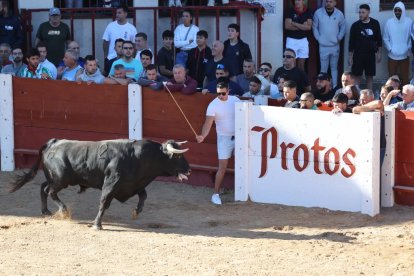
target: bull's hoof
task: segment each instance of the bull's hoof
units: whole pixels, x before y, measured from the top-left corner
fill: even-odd
[[[94,224],[93,226],[92,224],[92,229],[97,230],[98,231],[103,230],[102,225],[98,225]]]
[[[42,215],[46,216],[50,216],[53,214],[47,209],[43,210],[42,211]]]
[[[138,210],[134,209],[132,212],[132,218],[133,220],[137,219],[140,212]]]

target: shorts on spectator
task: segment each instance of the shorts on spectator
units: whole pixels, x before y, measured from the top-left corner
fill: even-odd
[[[309,43],[307,39],[308,38],[296,39],[288,37],[287,36],[286,43],[286,48],[289,48],[294,50],[297,58],[308,58],[309,56]]]
[[[365,72],[365,76],[375,76],[376,74],[376,62],[375,53],[354,53],[353,58],[352,70],[351,70],[353,75],[356,76],[362,76],[363,72]]]
[[[235,145],[235,141],[234,136],[231,136],[217,135],[217,145],[218,159],[230,159],[233,154]]]

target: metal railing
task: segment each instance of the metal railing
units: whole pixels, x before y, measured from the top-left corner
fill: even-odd
[[[248,41],[256,44],[256,61],[260,65],[261,57],[261,25],[263,8],[259,5],[250,5],[243,2],[234,2],[238,5],[216,6],[212,7],[202,6],[187,6],[182,8],[176,7],[137,7],[129,8],[132,15],[133,25],[137,27],[137,11],[150,11],[153,15],[153,38],[154,54],[156,54],[158,47],[158,36],[163,30],[158,30],[158,19],[162,17],[169,17],[170,24],[170,28],[173,32],[179,21],[179,14],[184,9],[188,9],[192,11],[194,15],[195,24],[200,27],[199,24],[200,16],[209,16],[215,19],[215,39],[219,40],[220,36],[220,21],[230,14],[236,18],[236,22],[240,27],[240,32],[242,35],[244,26],[241,21],[241,11],[249,11],[253,12],[257,27],[256,32],[256,41]],[[95,20],[103,18],[111,18],[115,20],[116,9],[112,8],[91,8],[71,9],[61,8],[62,15],[62,19],[68,19],[71,33],[71,37],[72,41],[76,32],[74,25],[76,20],[91,20],[91,30],[92,40],[91,50],[93,55],[96,55],[96,47],[95,39],[98,34],[102,38],[102,34],[96,33],[96,29]],[[33,15],[36,13],[47,12],[49,9],[22,9],[21,13],[23,29],[26,35],[26,48],[32,47],[33,36],[35,35],[33,27]]]

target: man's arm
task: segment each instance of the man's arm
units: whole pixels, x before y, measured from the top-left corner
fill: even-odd
[[[306,31],[310,31],[312,28],[312,19],[307,19],[307,21],[302,24],[291,21],[293,22],[291,24],[299,30]]]
[[[173,76],[173,72],[172,71],[167,69],[165,65],[159,65],[159,71],[161,75],[171,77]]]
[[[206,116],[206,119],[203,125],[202,130],[200,135],[196,136],[196,139],[198,143],[202,143],[204,140],[208,135],[215,119],[215,117],[213,116]]]
[[[317,41],[319,41],[320,34],[319,31],[319,10],[316,12],[315,13],[313,18],[312,27],[312,31],[314,36]]]
[[[103,40],[103,48],[104,58],[107,58],[109,50],[109,41]]]
[[[383,104],[386,106],[390,105],[390,102],[392,98],[398,95],[401,91],[397,89],[398,90],[394,90],[390,91],[384,100]]]
[[[197,81],[193,79],[192,78],[190,82],[189,82],[182,88],[181,93],[185,94],[186,95],[191,95],[196,93],[197,91]]]
[[[384,105],[382,101],[381,100],[378,100],[367,103],[366,105],[356,106],[352,109],[352,111],[354,114],[359,114],[363,112],[380,111],[381,113],[382,114],[384,110]]]

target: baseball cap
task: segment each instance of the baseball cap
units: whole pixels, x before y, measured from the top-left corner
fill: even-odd
[[[55,7],[51,8],[49,11],[49,15],[61,15],[60,9]]]
[[[345,94],[341,93],[338,93],[340,94],[335,95],[332,100],[332,102],[339,103],[348,103],[348,98]]]
[[[316,78],[319,80],[329,80],[331,79],[329,75],[330,74],[325,73],[321,72],[323,73],[319,73]]]

